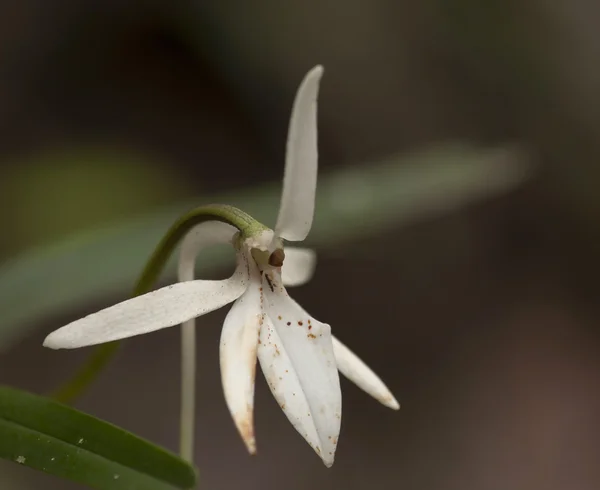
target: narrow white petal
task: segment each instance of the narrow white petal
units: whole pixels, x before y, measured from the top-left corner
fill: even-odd
[[[196,344],[195,317],[182,323],[181,350],[182,355],[181,364],[181,401],[180,432],[180,455],[185,461],[193,462],[193,457],[195,427]],[[201,250],[207,247],[218,244],[231,243],[233,236],[237,231],[235,227],[218,221],[208,221],[200,224],[191,229],[183,239],[179,257],[178,270],[179,281],[194,281],[196,259]]]
[[[333,464],[339,433],[341,420],[341,392],[329,326],[313,319],[288,296],[278,277],[266,273],[263,288],[266,316],[260,331],[260,342],[258,350],[259,361],[273,395],[292,424],[322,459],[327,467]]]
[[[311,249],[291,247],[285,247],[285,257],[281,272],[283,284],[291,287],[300,286],[308,282],[314,274],[316,263],[316,253]]]
[[[228,224],[216,221],[208,221],[200,224],[191,229],[183,239],[180,252],[178,267],[178,278],[180,282],[194,280],[195,265],[197,257],[200,251],[210,246],[231,243],[233,237],[237,230],[236,228]]]
[[[255,377],[257,357],[257,344],[263,317],[261,300],[260,279],[251,282],[247,290],[234,304],[227,316],[222,331],[220,343],[220,361],[222,384],[226,402],[238,430],[250,453],[254,454],[256,450],[253,419]]]
[[[390,391],[377,375],[357,356],[344,345],[337,338],[333,337],[333,347],[338,369],[346,377],[360,388],[386,406],[395,410],[399,409],[400,405]]]
[[[176,325],[219,308],[233,301],[242,295],[249,283],[247,265],[243,260],[239,260],[235,273],[229,279],[218,281],[191,281],[174,284],[115,305],[71,323],[55,331],[46,337],[43,345],[54,349],[82,347],[122,339],[151,332]]]
[[[317,178],[318,162],[317,139],[317,99],[320,81],[323,71],[322,66],[316,66],[306,75],[299,88],[294,102],[289,126],[282,197],[276,228],[276,235],[291,241],[301,241],[305,239],[311,228],[313,219]]]

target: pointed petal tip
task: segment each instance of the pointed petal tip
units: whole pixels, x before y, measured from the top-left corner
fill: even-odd
[[[66,327],[62,327],[50,333],[43,341],[43,347],[49,348],[54,350],[67,349],[74,349],[96,345],[101,342],[87,340],[82,340],[81,337],[75,334]]]
[[[387,392],[387,393],[381,396],[374,397],[381,403],[381,404],[391,409],[396,411],[400,409],[400,404],[390,392]]]
[[[300,90],[306,90],[306,87],[311,87],[311,91],[318,93],[319,87],[324,71],[323,65],[316,65],[306,74],[304,79],[301,84]]]
[[[390,408],[393,410],[398,411],[401,407],[401,406],[397,400],[390,394],[388,399],[382,400],[382,402],[385,406]]]
[[[252,456],[256,455],[257,451],[256,446],[256,441],[254,437],[252,435],[251,439],[244,439],[244,443],[249,454]]]
[[[251,412],[240,418],[234,418],[234,421],[240,435],[250,455],[256,455],[256,442],[253,425],[252,416]]]
[[[324,70],[323,66],[320,64],[319,64],[315,66],[310,70],[309,75],[312,77],[320,78],[323,74]]]
[[[333,466],[335,458],[335,454],[334,453],[330,453],[330,454],[326,456],[324,455],[320,455],[322,460],[324,464],[327,468],[331,468]]]
[[[46,337],[43,342],[43,347],[44,347],[56,350],[60,349],[65,348],[64,342],[61,342],[59,338],[54,334],[57,332],[53,332]]]
[[[336,338],[332,337],[338,370],[343,374],[351,381],[382,404],[394,410],[400,410],[400,405],[391,392],[378,376],[355,354]]]
[[[44,340],[42,345],[47,348],[54,349],[51,339],[50,340],[47,336]]]
[[[332,467],[334,463],[337,446],[338,437],[331,437],[327,438],[331,441],[334,441],[333,445],[329,444],[325,444],[324,446],[318,446],[316,447],[311,444],[309,444],[315,452],[321,459],[324,465],[328,468]],[[324,449],[321,448],[324,447]]]

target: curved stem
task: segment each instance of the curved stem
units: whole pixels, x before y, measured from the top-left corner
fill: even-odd
[[[191,228],[201,223],[209,221],[217,221],[229,224],[237,228],[244,237],[252,236],[267,228],[247,214],[232,206],[215,204],[196,208],[186,214],[176,221],[161,240],[148,261],[138,280],[132,293],[132,297],[139,296],[152,290],[174,249]],[[97,347],[81,369],[69,380],[60,387],[51,397],[62,403],[72,403],[96,378],[118,351],[119,342],[111,342]]]

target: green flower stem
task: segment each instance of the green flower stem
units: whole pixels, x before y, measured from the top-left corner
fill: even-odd
[[[233,226],[238,229],[243,239],[254,236],[267,228],[247,214],[232,206],[215,204],[196,208],[183,216],[173,225],[162,239],[147,263],[133,290],[132,297],[140,296],[152,290],[155,284],[174,250],[183,237],[195,226],[206,221],[219,221]],[[117,352],[120,342],[116,341],[97,346],[87,361],[77,373],[54,393],[53,398],[58,401],[66,404],[71,403],[93,382]]]

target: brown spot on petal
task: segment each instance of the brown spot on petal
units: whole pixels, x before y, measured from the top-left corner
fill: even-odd
[[[282,316],[280,314],[278,317],[278,320],[282,320]]]
[[[290,326],[291,324],[291,322],[287,322],[287,326]]]
[[[311,333],[310,332],[307,336],[307,337],[312,339],[316,339],[317,337]]]
[[[302,321],[298,321],[298,325],[301,326],[303,325],[303,322]]]

